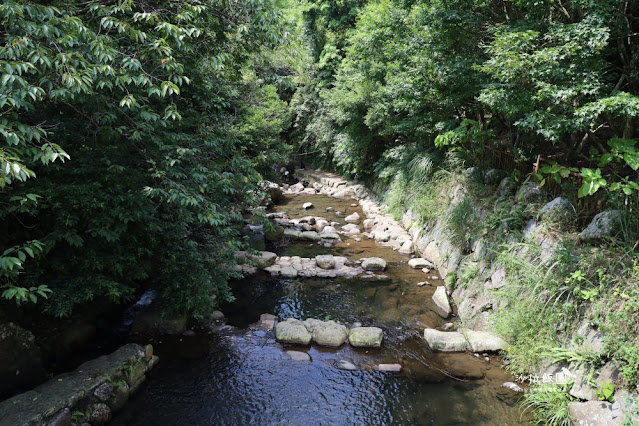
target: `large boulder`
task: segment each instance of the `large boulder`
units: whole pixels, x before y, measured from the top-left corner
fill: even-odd
[[[431,262],[423,258],[414,258],[409,260],[408,264],[411,268],[418,269],[422,269],[426,268],[433,269],[435,265]]]
[[[386,261],[383,259],[376,257],[370,257],[372,258],[367,258],[363,260],[362,264],[362,268],[368,271],[380,271],[385,269],[386,267]]]
[[[617,210],[607,210],[596,215],[587,227],[580,235],[581,240],[586,241],[599,240],[612,237],[619,227],[621,223],[621,213]]]
[[[276,332],[276,339],[278,342],[292,344],[306,345],[310,344],[312,337],[310,332],[308,331],[303,322],[293,318],[289,318],[283,322],[279,322],[275,328]]]
[[[262,251],[255,255],[247,255],[247,258],[254,262],[257,267],[262,269],[271,266],[275,263],[277,256],[275,253],[270,252],[266,251]]]
[[[324,269],[334,269],[335,267],[335,259],[333,255],[317,255],[315,258],[318,267]]]
[[[348,332],[346,327],[331,320],[332,321],[323,322],[315,326],[312,335],[312,340],[319,345],[331,347],[338,347],[345,343],[348,337]]]
[[[355,327],[350,330],[348,338],[350,343],[353,347],[380,347],[382,343],[383,337],[383,333],[382,329],[375,327]]]
[[[43,378],[43,372],[41,350],[35,343],[35,337],[31,332],[22,328],[12,322],[0,324],[0,399],[8,396],[14,391],[29,388],[36,384]]]
[[[438,286],[434,294],[433,293],[432,299],[435,303],[437,307],[441,310],[444,315],[441,315],[445,318],[449,316],[452,312],[445,286]]]
[[[443,332],[433,329],[426,328],[424,331],[424,337],[432,351],[451,352],[461,352],[468,351],[470,347],[469,344],[464,335],[458,332]]]
[[[465,332],[465,336],[469,344],[471,350],[475,352],[495,352],[507,349],[507,343],[499,336],[490,332],[478,331],[472,331],[470,330]]]

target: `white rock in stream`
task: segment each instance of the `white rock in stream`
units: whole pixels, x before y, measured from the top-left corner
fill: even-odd
[[[302,205],[302,208],[306,210],[309,209],[313,207],[313,204],[311,202],[307,202]]]
[[[434,329],[426,328],[424,331],[424,337],[431,349],[435,351],[448,352],[464,352],[469,350],[470,346],[463,334],[458,332],[442,332]]]
[[[472,331],[470,330],[465,332],[466,339],[468,340],[471,350],[475,352],[495,352],[507,349],[507,343],[499,336],[492,333],[480,331]]]
[[[361,219],[360,215],[356,212],[353,213],[353,214],[346,216],[344,220],[348,223],[350,223],[354,224],[359,223]]]
[[[339,347],[347,341],[348,337],[348,330],[344,325],[338,324],[334,321],[331,320],[326,322],[321,322],[315,325],[312,334],[312,340],[319,345],[330,347]]]
[[[430,268],[430,269],[434,268],[434,265],[429,261],[425,259],[421,258],[414,258],[409,260],[408,265],[413,268],[416,269]]]
[[[333,255],[317,255],[315,258],[318,267],[327,270],[336,268],[335,267],[335,260]]]
[[[286,321],[277,323],[276,329],[276,340],[282,343],[306,345],[310,344],[312,337],[302,321],[292,318],[288,318]]]
[[[412,241],[408,240],[406,240],[402,245],[400,249],[399,248],[399,253],[404,254],[412,254],[414,251],[414,246]]]
[[[383,333],[382,329],[375,327],[355,327],[350,330],[349,336],[349,340],[350,344],[354,347],[380,347],[382,343],[383,337]]]
[[[352,363],[346,360],[339,360],[336,365],[337,368],[341,370],[352,371],[357,370],[357,367]]]
[[[372,258],[367,258],[362,261],[362,268],[368,271],[380,271],[385,269],[386,267],[386,261],[383,259],[376,257],[370,257]]]
[[[438,286],[435,292],[432,297],[432,299],[438,307],[445,315],[439,315],[444,317],[444,318],[448,317],[451,313],[451,308],[446,291],[446,286]]]
[[[378,364],[378,366],[377,367],[379,371],[386,372],[400,372],[402,368],[400,364]]]

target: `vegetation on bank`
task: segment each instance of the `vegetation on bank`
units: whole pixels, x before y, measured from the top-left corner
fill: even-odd
[[[257,184],[273,165],[284,161],[290,148],[280,135],[287,126],[287,107],[277,92],[290,85],[289,77],[277,71],[275,50],[284,49],[286,38],[280,8],[269,0],[229,1],[194,1],[40,2],[9,0],[0,4],[0,72],[0,246],[0,293],[3,299],[29,309],[37,302],[36,308],[55,316],[68,316],[76,305],[96,300],[119,302],[129,300],[140,285],[157,287],[174,310],[202,315],[218,303],[232,297],[227,286],[236,246],[241,244],[242,209],[255,205]]]

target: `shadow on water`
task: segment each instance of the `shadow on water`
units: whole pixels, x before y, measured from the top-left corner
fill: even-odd
[[[229,335],[218,335],[199,330],[195,335],[166,338],[153,343],[162,361],[150,374],[146,385],[114,420],[115,425],[326,425],[362,424],[367,425],[520,425],[520,414],[516,397],[499,386],[512,378],[499,367],[500,358],[491,356],[489,362],[468,353],[442,354],[429,352],[421,336],[424,327],[439,327],[446,321],[435,313],[431,297],[440,278],[435,272],[429,274],[406,267],[408,258],[365,239],[360,242],[348,239],[329,250],[320,246],[296,243],[279,248],[279,254],[309,257],[330,252],[356,260],[362,257],[379,256],[389,261],[385,281],[333,279],[273,279],[264,274],[232,284],[237,301],[222,308],[228,323],[236,327]],[[385,331],[383,348],[363,350],[344,345],[337,349],[283,346],[276,342],[274,333],[247,328],[263,313],[272,313],[280,317],[332,319],[350,324],[354,322],[381,327]],[[325,206],[348,212],[355,211],[352,200],[340,200],[319,196],[300,197],[290,200],[281,210],[310,200],[318,207],[311,214],[324,217]],[[399,373],[386,373],[375,370],[378,363],[400,363],[404,369]],[[307,352],[312,361],[292,361],[285,351],[292,349]],[[355,371],[340,370],[337,366],[343,360],[357,366]],[[435,285],[416,286],[417,282],[425,280]],[[343,223],[342,215],[328,218]],[[292,217],[306,214],[295,211]]]

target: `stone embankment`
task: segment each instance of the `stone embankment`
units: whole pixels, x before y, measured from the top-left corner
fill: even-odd
[[[131,394],[135,393],[146,378],[145,374],[158,362],[158,357],[153,354],[152,345],[141,346],[136,344],[128,344],[109,355],[102,356],[81,365],[73,372],[62,374],[28,392],[13,397],[0,403],[0,426],[68,426],[74,424],[101,426],[109,422],[114,414],[124,406]]]

